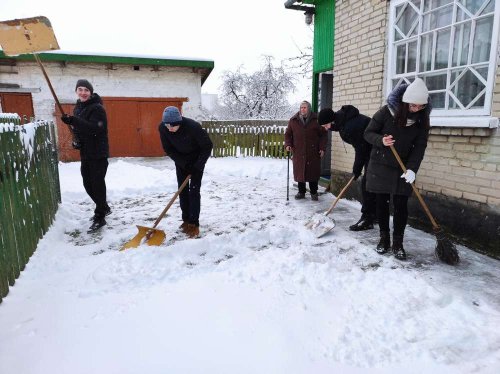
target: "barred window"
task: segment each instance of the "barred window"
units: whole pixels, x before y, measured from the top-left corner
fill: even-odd
[[[387,87],[391,89],[404,82],[410,83],[417,76],[423,79],[429,89],[434,110],[433,115],[441,116],[470,115],[489,115],[491,111],[492,92],[495,78],[499,22],[500,4],[495,5],[496,0],[391,0],[388,81]]]

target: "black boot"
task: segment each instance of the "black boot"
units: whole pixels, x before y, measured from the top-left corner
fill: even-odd
[[[381,231],[380,234],[380,240],[376,248],[377,253],[382,254],[387,253],[389,250],[391,245],[390,242],[390,233],[387,231]]]
[[[406,260],[407,256],[405,251],[403,247],[403,235],[393,235],[393,238],[392,251],[395,257],[400,260]]]
[[[299,192],[293,197],[297,200],[304,199],[305,199],[305,193]]]
[[[362,231],[366,230],[373,229],[374,218],[372,216],[363,214],[358,222],[348,227],[352,231]]]
[[[97,218],[96,216],[92,224],[88,230],[87,233],[91,233],[95,232],[105,225],[106,225],[106,222],[104,217],[102,216],[98,216]]]
[[[105,214],[105,216],[107,216],[111,214],[112,213],[110,208],[109,205],[106,209]],[[88,220],[92,222],[97,219],[99,215],[97,214],[95,214]]]

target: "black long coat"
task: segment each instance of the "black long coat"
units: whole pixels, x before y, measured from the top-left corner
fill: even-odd
[[[383,135],[392,135],[395,141],[394,147],[399,154],[407,169],[409,169],[417,173],[423,158],[427,144],[428,134],[428,130],[423,128],[419,122],[404,128],[399,127],[394,123],[394,118],[386,104],[380,110],[376,112],[369,124],[365,132],[364,137],[372,146],[371,154],[367,172],[367,183],[366,187],[369,192],[394,194],[410,196],[412,192],[411,185],[404,180],[401,176],[403,172],[396,159],[389,147],[383,145],[382,141]]]
[[[78,100],[74,108],[72,125],[75,133],[81,144],[80,153],[81,160],[95,160],[109,157],[109,148],[107,122],[107,117],[106,112],[102,104],[102,100],[97,93],[93,93],[87,101],[83,102]]]
[[[297,182],[317,182],[321,174],[321,162],[320,151],[325,151],[327,140],[328,139],[326,131],[322,126],[319,126],[316,113],[311,113],[304,125],[299,117],[301,112],[298,112],[290,119],[285,134],[285,147],[291,146],[293,153],[293,166],[294,180]]]

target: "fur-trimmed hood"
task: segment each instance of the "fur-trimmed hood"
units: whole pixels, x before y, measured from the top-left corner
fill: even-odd
[[[405,83],[396,87],[389,95],[387,99],[387,105],[391,111],[391,113],[395,113],[398,109],[402,102],[402,99],[405,92],[409,85]],[[429,96],[427,104],[425,110],[429,115],[433,109],[432,106],[431,101]]]

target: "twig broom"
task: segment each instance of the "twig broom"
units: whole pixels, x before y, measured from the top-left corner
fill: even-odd
[[[431,222],[437,241],[436,243],[435,254],[438,259],[443,262],[450,265],[456,265],[460,261],[458,252],[455,245],[451,242],[434,218],[415,185],[412,182],[411,186],[424,210]],[[390,148],[397,160],[404,173],[406,173],[407,170],[395,148],[391,144]]]

